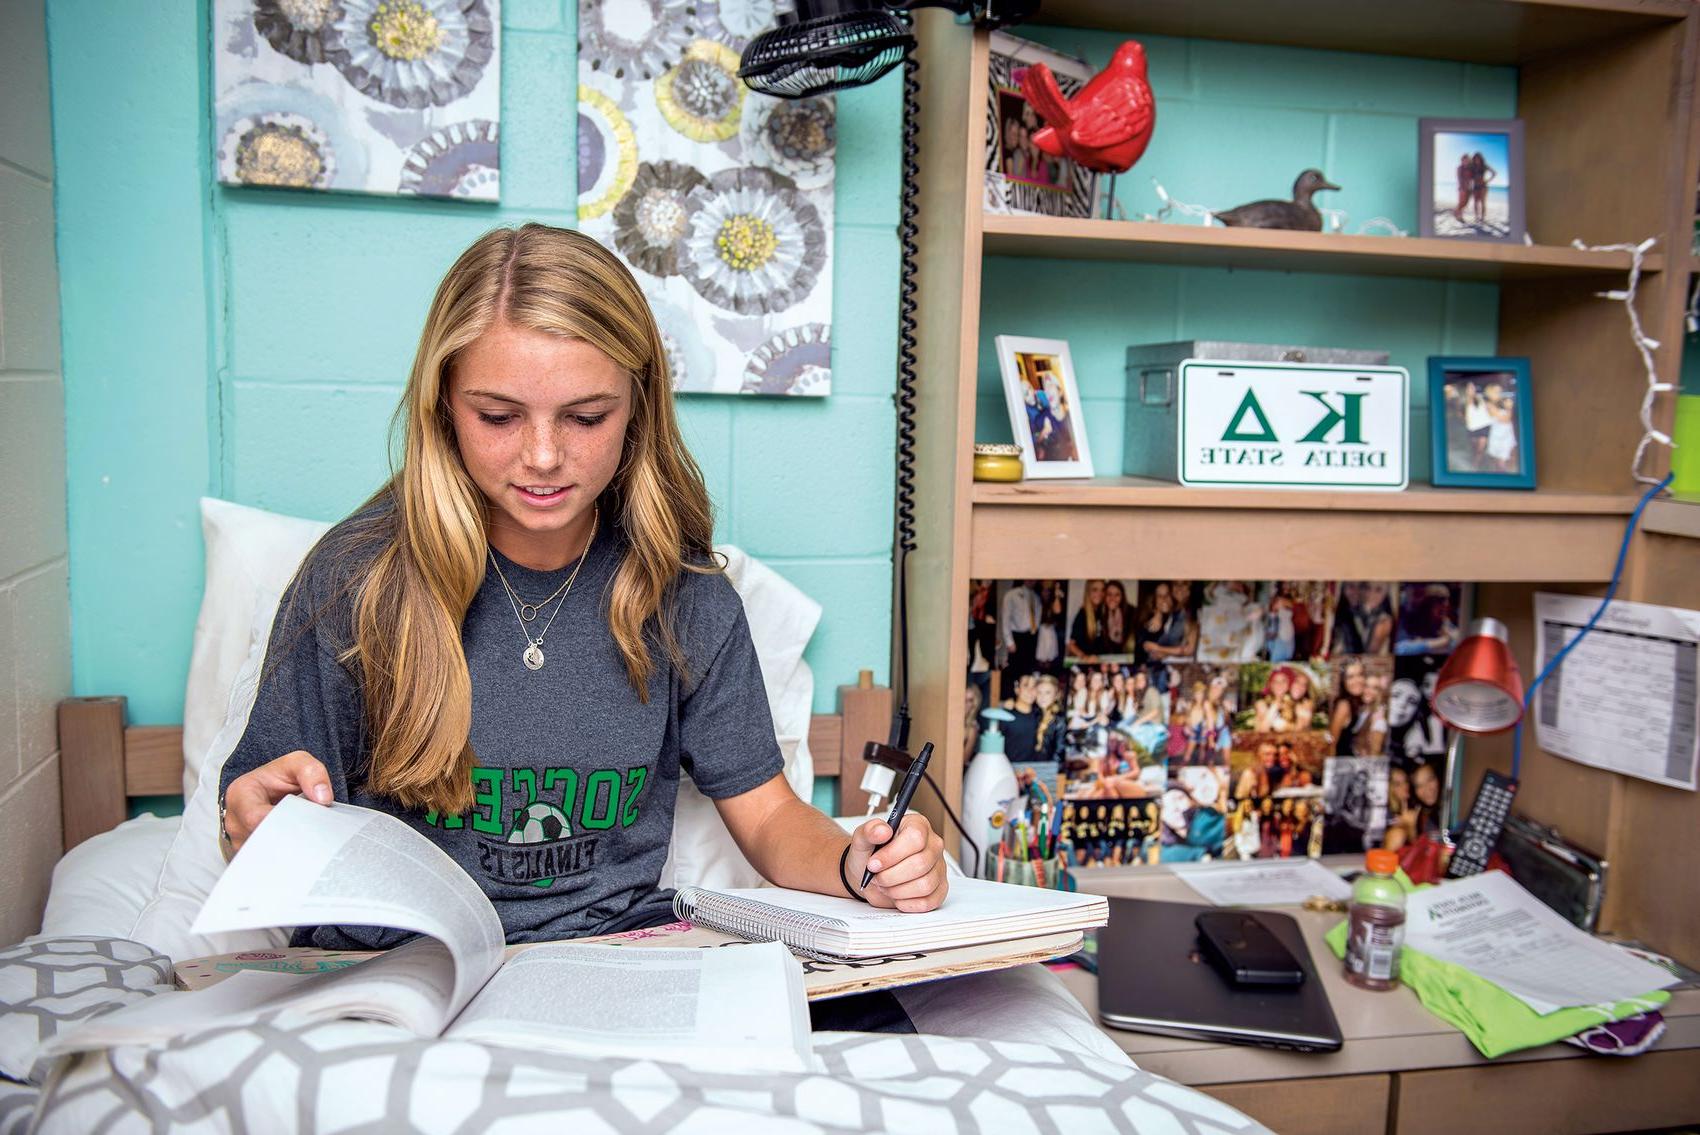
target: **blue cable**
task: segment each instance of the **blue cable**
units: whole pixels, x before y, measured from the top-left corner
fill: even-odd
[[[1627,525],[1608,588],[1599,605],[1577,635],[1556,654],[1542,669],[1526,691],[1523,704],[1524,718],[1520,718],[1514,732],[1511,778],[1515,780],[1519,778],[1522,744],[1523,724],[1537,688],[1558,666],[1569,652],[1589,634],[1610,604],[1618,587],[1632,536],[1646,505],[1673,481],[1674,472],[1648,489],[1633,511]]]

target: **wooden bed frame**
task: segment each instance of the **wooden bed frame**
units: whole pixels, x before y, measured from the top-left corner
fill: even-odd
[[[181,725],[127,725],[126,698],[119,696],[65,698],[57,705],[64,851],[125,821],[130,797],[173,796],[181,794],[183,731]],[[839,687],[839,714],[814,714],[808,736],[816,777],[838,777],[832,801],[834,813],[842,811],[844,784],[859,785],[865,766],[861,755],[868,740],[885,741],[891,713],[891,690],[873,684],[871,672],[863,670],[858,685]]]

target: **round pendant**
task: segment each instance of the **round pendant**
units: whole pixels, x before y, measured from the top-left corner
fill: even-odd
[[[536,643],[531,643],[523,654],[523,661],[527,668],[534,671],[540,670],[544,666],[545,658],[543,651]]]
[[[538,613],[537,608],[533,605],[526,603],[521,603],[519,610],[520,618],[525,622],[529,622],[534,620]]]

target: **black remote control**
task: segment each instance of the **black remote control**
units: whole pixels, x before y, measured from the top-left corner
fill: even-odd
[[[1484,870],[1497,844],[1510,813],[1510,807],[1518,786],[1517,781],[1490,769],[1486,772],[1447,868],[1446,878],[1462,878],[1475,875]]]

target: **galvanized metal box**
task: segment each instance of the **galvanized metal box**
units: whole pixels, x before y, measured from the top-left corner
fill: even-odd
[[[1128,347],[1124,466],[1125,473],[1202,485],[1399,489],[1407,483],[1409,377],[1402,368],[1388,367],[1386,352],[1195,340]]]

